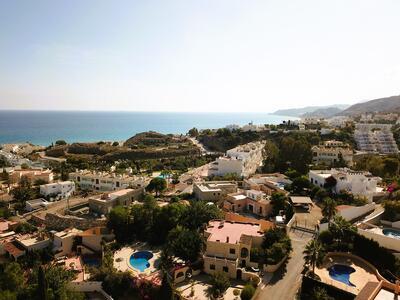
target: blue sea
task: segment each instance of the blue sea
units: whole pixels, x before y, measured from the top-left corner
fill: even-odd
[[[67,111],[0,111],[0,143],[11,143],[30,142],[37,145],[48,145],[57,140],[62,139],[69,142],[118,141],[126,140],[137,133],[151,130],[163,133],[185,134],[192,126],[201,129],[211,129],[224,127],[230,124],[237,124],[242,125],[252,122],[256,124],[279,124],[282,120],[295,119],[297,118],[260,113],[204,113],[158,112],[131,112]]]

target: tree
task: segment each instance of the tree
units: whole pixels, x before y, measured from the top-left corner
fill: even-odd
[[[128,209],[122,206],[117,206],[112,209],[108,215],[107,227],[113,231],[115,235],[118,242],[123,242],[131,240],[132,236],[131,229],[131,221],[130,214]]]
[[[251,300],[255,292],[255,288],[254,287],[252,284],[246,284],[241,292],[240,296],[241,300]]]
[[[47,300],[48,299],[47,286],[47,281],[45,276],[45,272],[42,265],[41,267],[40,265],[38,272],[38,290],[39,298],[43,300]]]
[[[133,285],[133,278],[129,270],[124,272],[112,272],[106,275],[102,283],[102,286],[105,291],[110,294],[113,298],[118,299],[122,298],[125,295],[132,293]]]
[[[343,217],[339,216],[335,216],[333,219],[329,224],[328,230],[331,232],[333,239],[336,243],[337,247],[337,249],[345,250],[349,250],[350,247],[354,237],[357,232],[357,231],[356,227],[351,224],[350,222],[346,221]]]
[[[196,231],[185,228],[181,226],[177,226],[175,229],[171,230],[168,235],[166,249],[175,256],[180,258],[185,261],[189,261],[193,262],[197,260],[201,251],[203,247],[203,240],[200,234]]]
[[[210,282],[212,295],[217,298],[218,297],[222,296],[229,287],[230,285],[230,281],[228,277],[225,273],[221,272],[217,272],[211,276]]]
[[[335,298],[331,297],[325,289],[321,287],[314,287],[308,299],[311,300],[335,300]]]
[[[4,270],[3,274],[1,274],[1,285],[2,289],[17,292],[22,289],[23,289],[24,285],[24,275],[23,270],[18,262],[12,262],[8,264],[7,264]]]
[[[269,140],[267,140],[264,151],[264,157],[263,166],[262,168],[263,172],[270,173],[276,171],[276,166],[278,161],[279,155],[279,149],[275,143]]]
[[[293,179],[291,184],[288,186],[288,190],[292,192],[294,194],[304,194],[306,190],[310,188],[311,186],[311,184],[306,176],[301,176]]]
[[[192,137],[197,137],[199,134],[198,129],[194,127],[188,131],[188,134]]]
[[[26,201],[31,200],[34,196],[34,191],[32,190],[30,182],[26,176],[22,176],[18,187],[14,188],[11,192],[13,196],[20,204],[24,205]]]
[[[209,205],[204,201],[190,201],[190,204],[182,218],[182,225],[190,229],[196,230],[199,229],[208,223],[211,219],[217,219],[221,217],[221,212],[219,208],[215,205]]]
[[[303,252],[306,265],[307,265],[312,268],[311,269],[313,276],[315,273],[315,266],[319,266],[322,262],[324,257],[324,250],[322,244],[317,240],[311,240],[306,246],[304,251]]]
[[[64,140],[57,140],[55,143],[56,147],[57,146],[67,145],[66,141]]]
[[[337,207],[336,201],[328,197],[323,200],[322,215],[330,222],[332,219],[336,214],[336,205]]]
[[[156,177],[151,180],[149,184],[146,188],[147,191],[151,192],[155,191],[157,196],[165,190],[166,190],[167,186],[167,183],[165,179],[160,177]]]
[[[287,203],[287,199],[286,195],[280,192],[274,192],[271,196],[271,200],[270,204],[272,205],[272,214],[275,215],[279,215],[279,212],[283,210],[285,210]]]

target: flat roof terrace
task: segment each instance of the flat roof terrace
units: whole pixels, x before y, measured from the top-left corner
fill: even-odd
[[[221,242],[225,242],[229,241],[229,243],[235,244],[239,242],[242,235],[246,235],[260,237],[264,234],[260,230],[260,224],[242,223],[237,222],[214,220],[216,221],[210,221],[208,226],[206,232],[210,234],[207,241]]]

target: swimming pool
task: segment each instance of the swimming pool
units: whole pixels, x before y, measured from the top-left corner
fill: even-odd
[[[398,230],[386,228],[387,229],[383,229],[382,231],[384,235],[388,236],[393,238],[400,239],[400,231]]]
[[[346,265],[336,264],[327,269],[329,270],[329,274],[332,279],[342,282],[349,286],[356,286],[350,282],[350,274],[356,271],[354,270],[356,269]]]
[[[140,251],[132,254],[129,261],[131,266],[135,269],[139,270],[140,272],[144,272],[146,269],[150,267],[150,265],[149,260],[153,257],[153,253],[149,251]]]

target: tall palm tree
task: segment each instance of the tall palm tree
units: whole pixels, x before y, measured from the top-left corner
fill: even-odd
[[[324,251],[322,244],[317,240],[311,240],[306,246],[304,251],[303,251],[305,262],[309,267],[311,266],[313,276],[315,273],[315,267],[320,265],[322,262],[325,254]]]
[[[328,219],[328,222],[330,222],[334,216],[335,216],[337,211],[336,209],[337,203],[332,199],[328,197],[323,200],[322,215]]]
[[[335,216],[332,221],[329,225],[329,230],[332,234],[334,238],[334,239],[338,244],[339,245],[346,246],[343,244],[349,244],[357,231],[356,227],[351,224],[350,222],[346,221],[343,217],[339,216]]]

